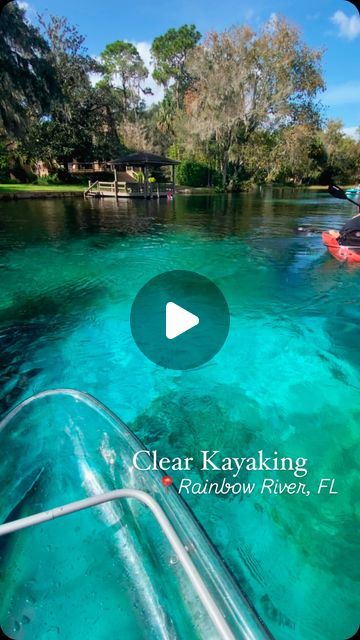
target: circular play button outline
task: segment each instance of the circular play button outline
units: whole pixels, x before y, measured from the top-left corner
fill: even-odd
[[[186,270],[174,270],[159,274],[147,282],[140,290],[133,301],[130,317],[131,330],[135,342],[142,353],[154,363],[165,368],[177,370],[185,370],[199,367],[212,359],[225,343],[230,328],[230,313],[225,297],[217,285],[208,278],[198,273]]]

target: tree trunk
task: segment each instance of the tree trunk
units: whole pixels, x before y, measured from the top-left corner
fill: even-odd
[[[228,156],[226,151],[226,154],[223,159],[222,164],[222,179],[223,187],[225,188],[227,183],[228,165]]]

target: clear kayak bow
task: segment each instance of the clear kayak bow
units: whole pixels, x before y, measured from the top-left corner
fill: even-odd
[[[194,516],[173,487],[165,493],[160,472],[133,470],[133,454],[145,448],[132,432],[109,409],[87,394],[75,390],[59,389],[43,392],[24,401],[9,413],[0,424],[0,442],[3,459],[0,468],[0,539],[0,626],[13,639],[52,638],[74,640],[84,635],[95,640],[106,637],[164,639],[187,638],[266,640],[271,637],[233,579]]]

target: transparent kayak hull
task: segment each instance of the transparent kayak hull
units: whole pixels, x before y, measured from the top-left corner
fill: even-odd
[[[75,640],[82,636],[100,640],[111,637],[162,639],[219,638],[219,634],[167,538],[150,510],[136,499],[111,501],[65,517],[0,537],[0,624],[5,633],[16,640],[41,638]],[[68,503],[119,489],[135,489],[150,495],[159,505],[181,541],[234,637],[259,640],[271,637],[235,582],[193,515],[175,489],[164,490],[160,472],[133,470],[133,453],[146,448],[118,418],[88,394],[70,390],[54,390],[34,396],[19,405],[0,424],[0,442],[3,459],[0,468],[0,523],[12,521]]]

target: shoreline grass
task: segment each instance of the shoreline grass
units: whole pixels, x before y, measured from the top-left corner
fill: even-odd
[[[0,193],[27,192],[45,192],[43,191],[52,192],[75,192],[84,191],[87,185],[48,185],[26,184],[22,184],[0,184]]]

